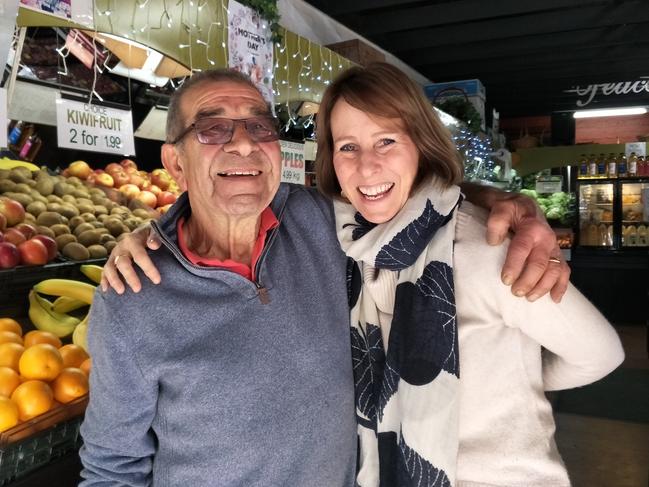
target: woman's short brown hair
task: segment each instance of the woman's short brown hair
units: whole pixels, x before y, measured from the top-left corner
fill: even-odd
[[[378,117],[400,120],[402,128],[414,142],[419,152],[419,169],[411,191],[415,190],[427,179],[434,174],[444,186],[460,183],[463,173],[463,168],[459,154],[456,149],[449,132],[443,125],[420,87],[395,66],[387,63],[373,63],[365,67],[353,67],[345,71],[328,87],[323,96],[317,116],[317,142],[316,171],[317,185],[322,193],[333,198],[340,198],[341,189],[334,171],[333,160],[334,147],[331,126],[331,111],[340,98],[356,109]]]

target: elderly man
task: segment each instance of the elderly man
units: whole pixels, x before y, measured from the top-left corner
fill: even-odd
[[[89,340],[93,364],[90,402],[82,429],[84,444],[82,453],[84,485],[142,485],[349,486],[355,484],[356,434],[345,273],[346,262],[335,235],[331,205],[310,188],[280,184],[281,162],[276,122],[259,92],[246,77],[231,71],[210,71],[193,76],[174,94],[169,109],[166,144],[162,147],[162,163],[187,193],[152,227],[163,248],[149,256],[164,278],[159,285],[139,282],[123,253],[126,249],[152,274],[151,260],[126,242],[112,258],[140,293],[98,293],[92,311]],[[552,288],[558,298],[567,275],[559,266],[535,284],[545,265],[527,271],[519,290],[535,293]],[[531,215],[496,218],[496,232],[502,232],[502,221],[516,221],[521,229],[530,226],[513,250],[526,255],[525,246],[546,230]],[[546,262],[553,245],[545,242],[534,257]],[[523,258],[510,263],[509,280],[519,275]],[[502,203],[500,213],[521,212],[520,205]],[[116,288],[121,285],[111,264],[106,276]]]

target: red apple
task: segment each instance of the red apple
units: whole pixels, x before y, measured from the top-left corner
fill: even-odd
[[[20,262],[20,253],[15,245],[9,242],[2,242],[0,245],[0,268],[4,269],[16,267]]]
[[[95,178],[95,184],[98,185],[106,187],[112,187],[114,186],[114,182],[113,177],[109,175],[110,174],[104,172],[104,173],[97,174]]]
[[[119,188],[124,185],[128,184],[130,181],[130,176],[126,174],[123,170],[118,171],[120,172],[114,172],[110,175],[113,177],[114,183],[114,187]]]
[[[152,184],[148,190],[156,195],[156,197],[163,191],[157,186],[153,184]]]
[[[168,204],[157,208],[157,212],[158,211],[163,215],[171,208],[172,204]]]
[[[37,235],[32,238],[32,240],[37,240],[44,244],[48,252],[48,262],[52,260],[56,257],[57,253],[57,248],[56,241],[50,237],[43,235]]]
[[[4,231],[7,227],[7,219],[4,214],[0,213],[0,232]]]
[[[130,183],[136,185],[140,189],[145,181],[139,174],[135,173],[134,173],[130,175]]]
[[[26,265],[45,265],[48,261],[48,250],[44,243],[39,240],[30,239],[17,246],[21,256],[22,263]]]
[[[171,182],[171,178],[168,173],[165,169],[154,169],[151,174],[151,182],[157,186],[164,191],[168,189]]]
[[[24,235],[27,240],[32,238],[33,237],[37,234],[37,229],[32,225],[24,222],[19,224],[12,228],[14,228],[18,230]]]
[[[124,169],[120,164],[116,163],[109,163],[105,168],[105,172],[106,172],[112,175],[116,172],[122,172],[125,170]]]
[[[142,191],[134,197],[135,199],[143,203],[151,208],[155,208],[157,204],[157,200],[156,195],[148,191]]]
[[[6,219],[6,226],[11,227],[20,223],[24,221],[25,217],[25,211],[22,205],[16,201],[5,197],[0,197],[0,214],[3,214]]]
[[[134,184],[129,184],[122,185],[119,189],[119,191],[126,195],[126,196],[129,200],[133,198],[139,194],[140,192],[140,188]]]
[[[4,240],[17,246],[26,241],[27,240],[23,233],[19,230],[14,228],[8,228],[4,233]]]
[[[124,173],[125,172],[130,175],[133,174],[137,173],[139,172],[137,168],[129,166],[124,169]]]
[[[168,191],[162,191],[157,197],[157,205],[158,207],[162,207],[166,205],[173,204],[177,200],[177,196],[174,194]]]
[[[125,168],[132,167],[136,169],[137,171],[137,166],[135,162],[129,159],[122,159],[124,160],[120,161],[120,165]]]
[[[142,190],[150,191],[151,186],[152,188],[152,184],[149,180],[142,178],[144,179],[143,182],[140,187],[141,187]]]
[[[68,167],[68,172],[69,176],[75,176],[80,179],[85,180],[89,176],[93,169],[84,161],[79,160],[71,163]]]

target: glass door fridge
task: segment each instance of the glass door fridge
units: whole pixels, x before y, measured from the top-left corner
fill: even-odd
[[[649,248],[649,179],[604,179],[600,180],[577,181],[577,191],[579,210],[577,245],[581,247],[620,250]]]

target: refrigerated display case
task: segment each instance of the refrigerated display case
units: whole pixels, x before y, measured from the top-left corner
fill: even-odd
[[[581,247],[585,247],[615,250],[623,250],[649,247],[649,179],[600,179],[600,180],[577,181],[577,190],[579,214],[577,245]]]

